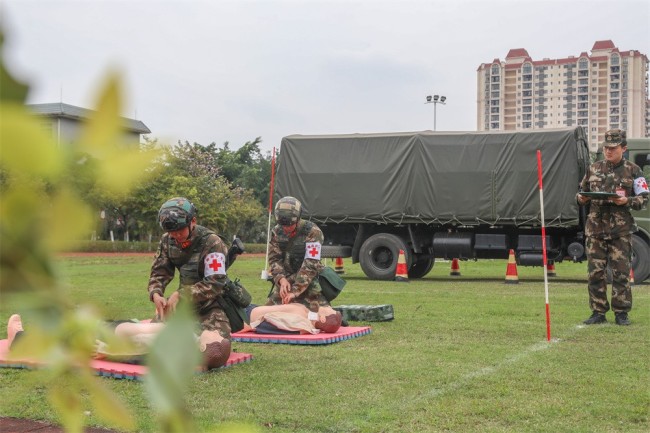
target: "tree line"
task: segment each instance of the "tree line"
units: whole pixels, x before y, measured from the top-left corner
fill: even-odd
[[[81,197],[98,212],[94,235],[97,239],[110,239],[111,231],[115,240],[126,240],[155,241],[162,233],[157,220],[157,214],[161,204],[172,197],[183,196],[192,200],[198,210],[198,222],[229,239],[235,235],[248,243],[266,243],[267,214],[271,173],[271,152],[263,153],[260,149],[261,137],[256,138],[233,150],[227,142],[220,146],[213,143],[206,145],[179,141],[176,145],[165,145],[145,136],[140,146],[142,152],[155,151],[157,156],[149,165],[146,178],[127,194],[116,194],[91,181],[78,167],[69,171],[72,183],[76,185]],[[86,169],[92,169],[92,164],[85,164]]]

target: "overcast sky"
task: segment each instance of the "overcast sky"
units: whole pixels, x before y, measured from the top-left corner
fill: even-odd
[[[123,115],[143,121],[153,132],[149,135],[166,142],[187,141],[204,144],[229,142],[234,149],[260,135],[264,151],[278,145],[284,135],[339,133],[433,130],[434,106],[424,104],[427,94],[446,95],[447,105],[437,105],[437,130],[476,130],[476,69],[483,63],[505,58],[511,48],[525,48],[533,59],[573,57],[589,51],[597,40],[612,40],[621,51],[635,49],[650,57],[650,2],[646,0],[445,1],[291,1],[275,0],[243,1],[189,1],[133,0],[123,1],[3,0],[0,4],[1,22],[5,35],[4,56],[12,73],[31,85],[28,103],[62,102],[93,109],[98,86],[111,68],[119,70],[124,80],[125,100]]]

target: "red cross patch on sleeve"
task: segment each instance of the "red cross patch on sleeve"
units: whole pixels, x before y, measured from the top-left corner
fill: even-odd
[[[224,254],[216,252],[212,252],[205,257],[204,262],[204,276],[207,277],[213,275],[226,275],[225,256]]]
[[[640,177],[634,180],[634,189],[635,195],[639,195],[644,193],[648,193],[649,191],[648,185],[645,178],[644,177]]]
[[[321,244],[318,242],[309,242],[311,243],[306,243],[306,249],[305,258],[320,260],[321,256]]]

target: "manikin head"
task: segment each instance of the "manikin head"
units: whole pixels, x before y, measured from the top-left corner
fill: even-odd
[[[340,327],[342,323],[342,317],[340,313],[332,308],[328,306],[320,306],[318,313],[319,319],[315,321],[314,326],[322,332],[327,333],[336,333]]]

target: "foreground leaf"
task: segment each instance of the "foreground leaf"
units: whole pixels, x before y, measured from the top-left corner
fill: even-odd
[[[191,420],[185,404],[185,399],[189,381],[196,373],[200,360],[198,348],[194,332],[195,320],[187,307],[180,307],[175,313],[155,340],[148,357],[149,374],[144,378],[153,406],[160,414],[164,430],[182,432],[191,430]]]
[[[115,394],[104,386],[97,378],[90,376],[84,378],[84,382],[89,392],[91,401],[96,411],[98,416],[120,428],[120,429],[131,430],[135,428],[135,424],[132,416],[126,407],[117,399]]]

